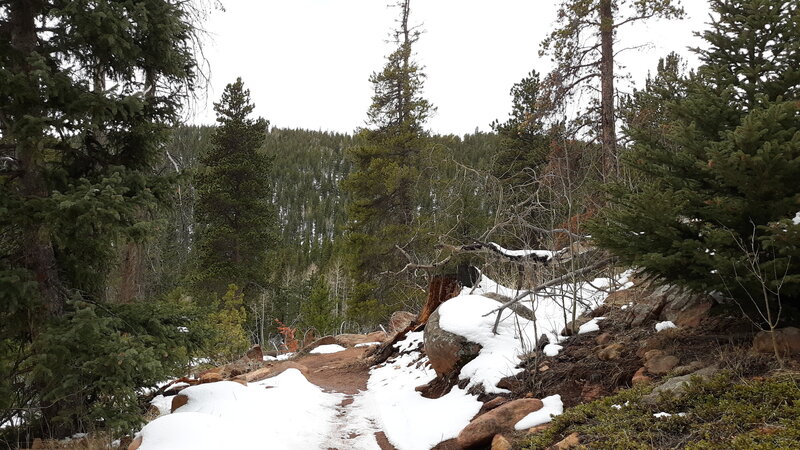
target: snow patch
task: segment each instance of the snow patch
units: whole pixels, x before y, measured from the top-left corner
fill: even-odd
[[[677,326],[671,321],[663,321],[656,324],[655,327],[656,332],[659,332],[668,329],[673,328],[677,328]]]
[[[552,417],[557,416],[563,413],[563,403],[560,395],[556,394],[542,399],[543,407],[540,409],[529,414],[515,424],[515,430],[522,430],[534,427],[542,424],[549,423],[552,419]]]
[[[588,322],[580,326],[578,330],[578,334],[582,334],[599,331],[600,330],[599,321],[604,320],[606,317],[597,317],[592,319]]]
[[[558,354],[563,348],[563,346],[556,344],[548,344],[543,348],[543,352],[545,356],[552,357],[558,355]]]
[[[328,344],[324,345],[321,345],[315,348],[310,351],[311,354],[328,354],[340,352],[346,350],[346,348],[337,344]]]

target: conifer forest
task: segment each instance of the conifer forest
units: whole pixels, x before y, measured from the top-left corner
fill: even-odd
[[[387,55],[361,76],[371,89],[371,103],[349,132],[277,127],[280,117],[259,117],[247,77],[233,78],[213,99],[214,123],[200,124],[186,112],[206,88],[214,69],[204,57],[203,21],[208,14],[222,14],[226,3],[176,0],[0,0],[0,448],[34,448],[34,438],[57,441],[83,432],[116,439],[137,432],[147,420],[148,389],[196,370],[231,363],[256,346],[271,356],[298,351],[318,337],[386,331],[395,311],[407,311],[426,322],[435,283],[451,278],[471,287],[477,270],[506,286],[531,295],[566,279],[613,277],[631,269],[639,279],[716,296],[712,316],[746,318],[749,329],[773,334],[769,365],[800,379],[800,339],[795,353],[780,353],[777,332],[800,324],[800,2],[796,0],[707,0],[710,13],[703,29],[694,30],[703,46],[661,55],[642,85],[631,88],[618,55],[638,44],[620,30],[658,20],[679,23],[687,15],[680,0],[553,0],[557,11],[543,40],[528,45],[546,64],[537,65],[506,90],[507,114],[467,135],[430,132],[429,119],[437,114],[437,99],[426,88],[425,24],[410,0],[392,1]],[[791,439],[800,439],[800,397],[787,399],[794,412],[775,426],[795,437],[785,441],[735,441],[730,447],[709,445],[693,448],[791,448]],[[581,309],[575,293],[570,307],[564,300],[561,327],[575,326]],[[584,424],[579,430],[588,448],[603,448],[599,430]],[[716,333],[716,342],[738,340],[730,330]],[[520,298],[503,297],[501,312]],[[547,432],[567,434],[560,421]]]

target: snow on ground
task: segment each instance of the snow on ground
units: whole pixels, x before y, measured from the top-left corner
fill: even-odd
[[[346,350],[346,348],[340,345],[336,344],[327,344],[325,345],[321,345],[315,348],[310,351],[311,354],[328,354],[340,352]]]
[[[360,450],[375,450],[379,448],[374,434],[381,430],[398,450],[423,450],[456,436],[469,423],[483,404],[467,391],[473,386],[482,385],[486,392],[505,392],[496,385],[502,378],[519,372],[520,356],[535,347],[537,336],[546,335],[549,341],[545,349],[548,355],[556,355],[564,338],[558,334],[572,314],[572,300],[563,298],[565,293],[578,296],[576,316],[603,303],[606,296],[605,290],[613,284],[628,286],[627,274],[623,274],[615,283],[604,277],[585,283],[554,287],[519,302],[533,311],[535,320],[527,320],[509,311],[503,313],[496,334],[491,331],[497,315],[491,312],[501,304],[480,294],[491,292],[515,298],[519,293],[483,276],[475,288],[465,288],[459,295],[440,306],[440,324],[443,328],[482,345],[481,353],[461,370],[460,378],[471,380],[464,390],[456,386],[446,395],[437,399],[426,399],[414,389],[436,378],[420,348],[424,332],[412,332],[395,345],[400,354],[371,370],[366,391],[353,395],[326,393],[306,380],[298,370],[290,369],[278,376],[246,386],[231,382],[219,382],[188,387],[181,392],[189,397],[189,402],[174,413],[157,418],[142,429],[143,443],[141,450],[166,449],[170,450],[232,448],[308,449],[341,448]],[[544,408],[527,416],[515,425],[518,430],[548,422],[564,410],[559,394],[542,399]],[[318,346],[316,354],[342,350],[334,346]],[[153,401],[163,411],[169,408],[167,397]],[[598,318],[581,327],[582,332],[597,325]],[[352,403],[343,406],[343,399],[352,399]],[[278,357],[286,360],[289,354]]]
[[[171,414],[160,417],[147,424],[139,433],[143,438],[141,450],[186,450],[228,448],[260,448],[283,449],[323,448],[323,444],[332,430],[338,406],[344,395],[327,393],[311,383],[296,369],[289,369],[278,376],[246,386],[233,382],[226,381],[198,385],[187,388],[180,392],[189,398],[189,402]]]
[[[668,329],[673,328],[677,328],[677,326],[671,321],[663,321],[656,324],[655,327],[656,332],[659,332]]]
[[[560,395],[556,394],[556,395],[546,397],[542,399],[543,407],[540,409],[529,414],[515,424],[515,430],[522,430],[530,428],[550,422],[553,416],[559,415],[563,413],[563,403]]]
[[[428,382],[435,378],[435,374],[417,348],[422,341],[422,332],[408,334],[406,339],[396,344],[396,348],[403,349],[400,355],[371,370],[367,391],[356,396],[352,408],[359,410],[367,417],[374,417],[379,427],[398,450],[426,450],[445,440],[456,437],[477,413],[482,405],[475,396],[467,394],[466,390],[455,387],[446,395],[437,399],[424,398],[415,388]]]
[[[606,319],[603,317],[597,317],[592,319],[588,322],[580,326],[578,330],[578,334],[583,334],[598,331],[600,330],[599,321]]]

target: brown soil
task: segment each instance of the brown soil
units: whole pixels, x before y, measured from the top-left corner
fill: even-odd
[[[339,352],[328,354],[306,354],[292,360],[310,369],[307,375],[308,380],[328,392],[342,393],[349,395],[342,402],[340,406],[344,408],[353,402],[352,396],[367,389],[367,383],[369,376],[369,366],[364,356],[370,347],[358,347]],[[395,450],[394,446],[388,440],[383,432],[377,432],[374,437],[382,450]],[[351,440],[357,436],[350,436]]]

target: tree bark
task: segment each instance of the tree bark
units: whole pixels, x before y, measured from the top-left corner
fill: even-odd
[[[601,145],[602,149],[601,164],[604,178],[608,178],[616,174],[616,139],[614,109],[614,56],[613,51],[614,25],[612,5],[612,0],[600,0],[600,15],[601,27],[600,31],[601,43],[601,61],[600,65],[601,83]]]
[[[23,258],[25,267],[33,273],[48,314],[52,316],[59,316],[63,314],[64,299],[61,292],[55,255],[49,232],[44,224],[33,224],[23,232]],[[9,20],[12,48],[20,53],[15,70],[30,76],[31,68],[24,59],[37,50],[38,39],[35,20],[40,13],[41,1],[15,0],[9,6]],[[25,136],[12,136],[17,142],[17,156],[22,172],[18,187],[20,194],[26,198],[41,198],[49,196],[42,174],[42,155],[36,141],[43,136]],[[31,105],[28,114],[43,114],[39,105]],[[31,81],[30,86],[36,86]]]

